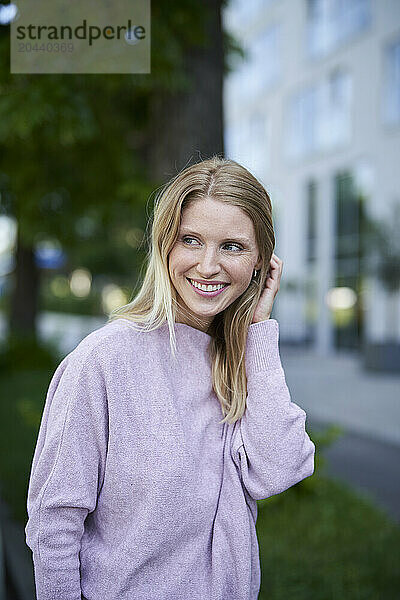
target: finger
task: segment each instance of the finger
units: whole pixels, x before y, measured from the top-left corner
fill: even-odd
[[[270,264],[274,265],[275,266],[282,269],[283,267],[283,261],[280,259],[276,257],[277,258],[271,258],[271,260]]]

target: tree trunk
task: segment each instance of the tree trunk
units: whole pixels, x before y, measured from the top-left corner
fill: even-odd
[[[221,0],[203,0],[209,13],[206,25],[207,45],[203,47],[195,46],[188,48],[185,57],[185,72],[190,79],[192,89],[179,92],[163,92],[152,99],[150,109],[150,120],[151,134],[149,138],[149,145],[146,152],[149,166],[149,175],[153,180],[165,181],[187,166],[208,158],[213,154],[223,154],[223,68],[224,60],[221,15]]]
[[[9,326],[9,333],[23,336],[30,335],[36,336],[36,325],[35,320],[38,307],[39,279],[40,275],[39,269],[35,263],[34,250],[32,246],[26,245],[22,240],[18,228],[16,256],[16,266],[14,276],[14,288],[12,292],[11,299]]]

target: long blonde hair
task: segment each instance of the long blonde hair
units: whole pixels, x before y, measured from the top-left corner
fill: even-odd
[[[215,156],[185,168],[159,189],[155,199],[149,246],[146,261],[147,267],[142,285],[133,300],[110,313],[109,322],[118,318],[124,318],[141,325],[140,330],[150,331],[168,323],[172,355],[176,356],[176,342],[174,325],[178,307],[176,293],[169,274],[168,256],[178,237],[182,211],[192,202],[208,197],[240,208],[252,219],[259,253],[262,259],[261,268],[244,293],[214,318],[207,332],[211,337],[208,349],[212,367],[212,383],[214,391],[220,402],[224,417],[220,424],[226,421],[232,423],[241,418],[246,409],[247,383],[245,367],[245,353],[248,329],[252,321],[252,316],[261,294],[275,245],[271,203],[268,193],[258,180],[245,168],[235,161]]]

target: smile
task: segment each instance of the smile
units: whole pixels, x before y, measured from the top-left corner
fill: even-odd
[[[209,297],[213,297],[221,293],[229,284],[221,285],[222,284],[214,285],[209,285],[209,286],[198,284],[199,283],[194,284],[193,281],[188,278],[186,278],[189,283],[196,293],[200,295]]]

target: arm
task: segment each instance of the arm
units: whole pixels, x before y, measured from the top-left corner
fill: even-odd
[[[280,358],[278,342],[279,334],[279,324],[273,318],[250,325],[247,339],[246,358],[247,390],[247,408],[241,419],[236,422],[232,439],[231,454],[240,474],[242,482],[250,495],[256,500],[264,499],[281,492],[314,473],[314,463],[315,445],[310,439],[305,429],[306,412],[291,400]]]
[[[79,553],[85,518],[96,506],[98,493],[104,476],[108,431],[108,421],[105,388],[100,368],[93,353],[84,356],[76,349],[63,360],[54,374],[48,390],[32,464],[27,499],[28,521],[25,528],[26,542],[33,554],[37,600],[81,600],[80,569]]]

